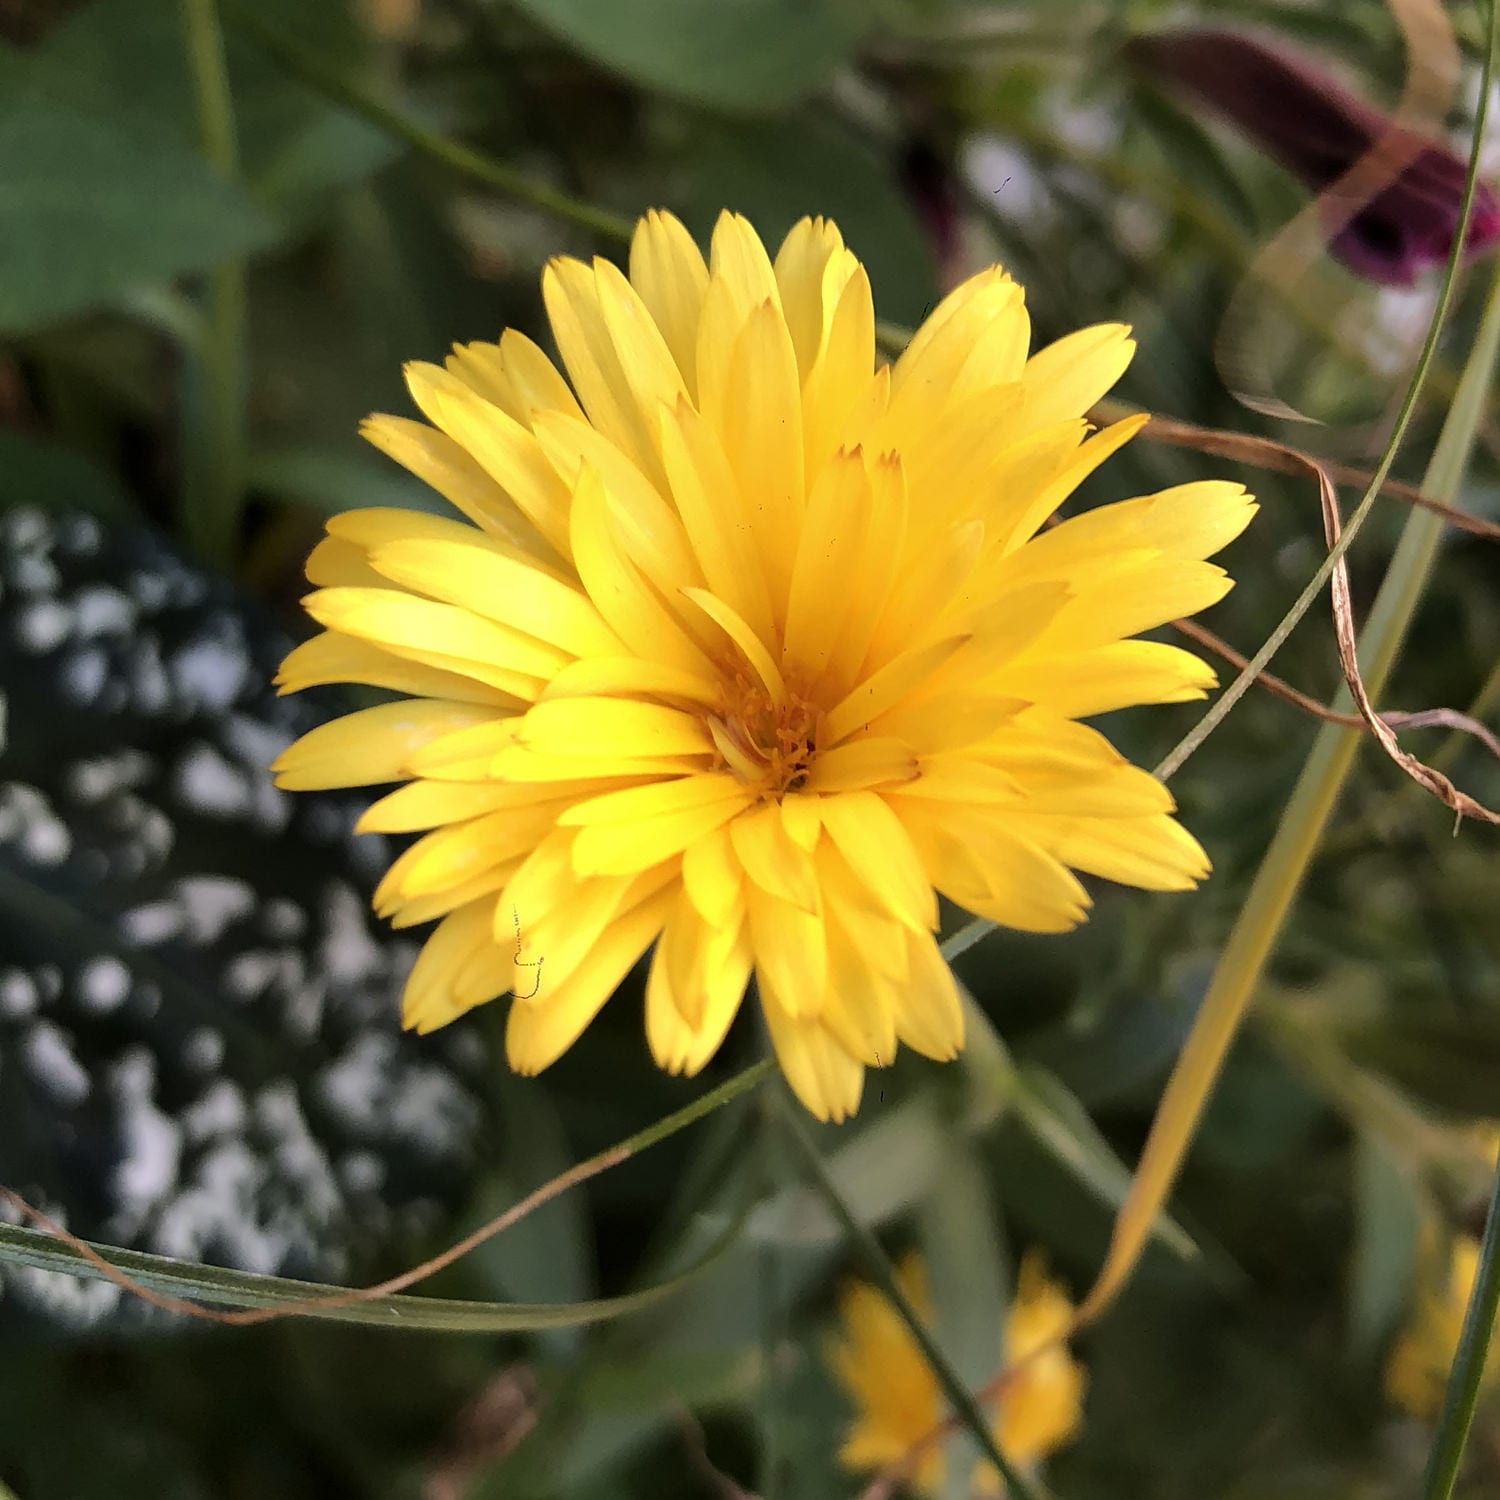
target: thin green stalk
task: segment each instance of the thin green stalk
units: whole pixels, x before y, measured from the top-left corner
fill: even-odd
[[[627,1156],[633,1156],[692,1124],[759,1085],[777,1071],[776,1060],[768,1058],[750,1066],[687,1105],[631,1136],[615,1149]]]
[[[551,1179],[494,1220],[420,1266],[371,1288],[358,1290],[237,1271],[106,1246],[90,1246],[97,1258],[48,1232],[0,1224],[0,1264],[19,1264],[91,1279],[117,1279],[110,1268],[157,1296],[172,1311],[240,1327],[294,1314],[392,1328],[467,1332],[532,1330],[540,1328],[576,1326],[646,1307],[665,1297],[687,1277],[707,1267],[740,1238],[737,1220],[696,1264],[665,1283],[623,1296],[580,1304],[530,1305],[394,1295],[455,1262],[561,1193],[619,1165],[760,1085],[777,1070],[774,1060],[768,1058],[744,1070],[687,1105]],[[0,1186],[0,1194],[12,1207],[24,1209],[22,1199]],[[215,1317],[201,1303],[235,1309]]]
[[[811,1183],[839,1223],[867,1274],[891,1303],[913,1337],[957,1416],[969,1430],[982,1452],[1004,1478],[1008,1500],[1048,1500],[1048,1493],[1037,1480],[1025,1476],[1002,1452],[995,1437],[990,1419],[934,1340],[932,1334],[900,1286],[891,1265],[875,1236],[854,1216],[829,1175],[797,1105],[781,1093],[777,1099],[785,1133],[801,1157]]]
[[[1080,1310],[1081,1320],[1096,1318],[1128,1278],[1179,1169],[1201,1113],[1339,795],[1363,734],[1334,725],[1323,725],[1213,975],[1193,1027],[1164,1092],[1130,1192],[1118,1218],[1103,1269]],[[1228,711],[1224,704],[1245,691],[1317,592],[1372,505],[1390,469],[1430,364],[1456,275],[1472,202],[1500,31],[1493,10],[1461,214],[1438,305],[1398,420],[1363,501],[1335,549],[1286,619],[1212,711],[1155,772],[1165,780]],[[1360,666],[1371,701],[1379,700],[1429,575],[1444,526],[1439,516],[1418,508],[1410,513],[1359,643]],[[1420,488],[1447,503],[1456,495],[1480,426],[1500,338],[1500,272],[1497,268],[1479,331]],[[1334,706],[1347,713],[1354,705],[1344,690]]]
[[[998,924],[991,920],[977,917],[971,919],[962,927],[949,936],[940,946],[941,955],[949,964],[996,929]]]
[[[514,169],[488,155],[455,140],[384,101],[342,69],[308,53],[252,7],[239,0],[227,0],[232,23],[285,68],[322,95],[356,113],[385,132],[407,142],[423,154],[511,199],[540,209],[592,233],[624,243],[631,241],[633,223],[607,210],[590,205]]]
[[[242,502],[245,461],[245,264],[236,257],[215,268],[208,281],[201,348],[184,354],[183,391],[183,525],[186,536],[204,557],[224,568],[232,562]],[[235,119],[217,0],[181,0],[201,145],[210,164],[226,180],[235,180],[239,169]]]
[[[1476,1276],[1469,1300],[1456,1357],[1449,1376],[1443,1407],[1428,1462],[1422,1500],[1450,1500],[1483,1380],[1490,1342],[1500,1304],[1500,1167],[1497,1167]]]

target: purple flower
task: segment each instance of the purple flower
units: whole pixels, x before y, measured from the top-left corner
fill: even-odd
[[[1423,269],[1446,262],[1458,227],[1467,164],[1441,142],[1417,136],[1374,107],[1357,98],[1316,68],[1233,31],[1182,30],[1135,38],[1128,47],[1131,58],[1145,70],[1190,92],[1237,126],[1265,152],[1315,192],[1323,192],[1381,140],[1401,143],[1403,166],[1351,215],[1348,203],[1328,202],[1332,254],[1353,272],[1387,286],[1411,286]],[[1500,239],[1500,199],[1481,183],[1476,188],[1464,249],[1471,256],[1487,251]]]

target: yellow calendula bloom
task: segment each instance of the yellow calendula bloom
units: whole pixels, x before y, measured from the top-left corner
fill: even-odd
[[[895,1463],[941,1421],[945,1408],[936,1378],[894,1307],[874,1286],[854,1282],[840,1297],[841,1336],[829,1346],[830,1365],[856,1411],[839,1459],[854,1472]],[[1063,1289],[1045,1275],[1040,1256],[1034,1251],[1025,1258],[1003,1330],[1003,1355],[1007,1365],[1020,1365],[998,1405],[992,1433],[1001,1452],[1020,1469],[1029,1470],[1072,1438],[1080,1428],[1087,1375],[1061,1340],[1075,1310]],[[927,1322],[933,1317],[921,1260],[909,1255],[896,1272],[903,1292]],[[911,1481],[920,1493],[937,1494],[943,1486],[944,1459],[940,1443],[925,1452]],[[977,1495],[998,1495],[1004,1487],[992,1464],[984,1463],[975,1472],[972,1491]]]
[[[1390,1402],[1414,1417],[1431,1421],[1440,1411],[1478,1269],[1481,1244],[1466,1232],[1449,1237],[1430,1221],[1424,1225],[1416,1259],[1416,1291],[1406,1324],[1393,1344],[1385,1371],[1385,1391]],[[1500,1151],[1500,1121],[1476,1121],[1462,1133],[1474,1156],[1493,1174]],[[1492,1341],[1484,1376],[1485,1387],[1491,1391],[1500,1380],[1500,1341]]]
[[[516,331],[405,372],[424,422],[376,415],[365,436],[452,501],[468,522],[381,508],[339,515],[309,559],[307,611],[325,629],[286,658],[279,685],[363,682],[411,696],[342,718],[305,736],[276,762],[281,786],[302,789],[404,782],[365,814],[362,829],[425,834],[396,860],[376,893],[376,908],[400,927],[440,919],[406,985],[404,1023],[424,1032],[509,991],[508,1058],[534,1074],[562,1055],[653,941],[644,1023],[654,1057],[672,1072],[696,1072],[720,1046],[754,972],[769,1033],[790,1084],[813,1113],[837,1121],[857,1109],[865,1067],[890,1064],[899,1043],[948,1060],[964,1040],[958,994],[935,944],[936,892],[1011,928],[1058,933],[1081,921],[1090,902],[1073,869],[1156,890],[1188,889],[1210,868],[1163,787],[1078,720],[1122,705],[1199,698],[1215,678],[1193,655],[1129,636],[1217,601],[1231,582],[1204,559],[1238,534],[1254,509],[1239,485],[1199,482],[1096,510],[1037,535],[1044,521],[1145,419],[1090,433],[1082,415],[1119,378],[1133,347],[1123,326],[1090,327],[1032,355],[1022,289],[994,267],[947,296],[892,366],[877,365],[869,280],[830,222],[803,220],[771,259],[745,219],[723,215],[706,261],[677,219],[653,212],[636,229],[627,276],[607,261],[550,263],[543,296],[566,375]]]
[[[1426,1235],[1419,1261],[1418,1291],[1407,1323],[1395,1341],[1385,1370],[1386,1397],[1395,1405],[1418,1419],[1433,1420],[1441,1409],[1450,1370],[1458,1348],[1464,1318],[1478,1268],[1480,1249],[1478,1240],[1466,1234],[1457,1236],[1446,1250],[1439,1248],[1435,1235]],[[1493,1345],[1484,1376],[1486,1386],[1492,1388],[1500,1374],[1500,1345]]]

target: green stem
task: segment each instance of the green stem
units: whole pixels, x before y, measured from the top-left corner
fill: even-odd
[[[201,350],[183,353],[183,528],[188,538],[204,557],[223,568],[232,564],[243,496],[245,460],[245,263],[237,257],[218,266],[209,276]],[[181,0],[200,139],[206,157],[219,175],[232,182],[239,174],[236,128],[217,0]]]
[[[1452,1496],[1468,1432],[1471,1426],[1485,1372],[1490,1342],[1500,1304],[1500,1167],[1497,1167],[1475,1281],[1470,1295],[1455,1362],[1450,1373],[1444,1403],[1430,1455],[1423,1490],[1424,1500],[1448,1500]]]
[[[776,1060],[768,1058],[754,1064],[692,1102],[620,1143],[616,1150],[632,1156],[658,1143],[758,1086],[777,1071]]]
[[[385,132],[407,142],[423,154],[513,200],[528,204],[602,237],[628,244],[633,234],[633,223],[613,213],[580,201],[434,129],[384,101],[344,71],[308,53],[242,0],[227,0],[232,23],[285,68],[321,94],[356,113]]]
[[[1047,1500],[1047,1491],[1036,1481],[1023,1475],[1000,1449],[989,1418],[937,1344],[928,1328],[898,1283],[895,1272],[875,1236],[853,1214],[830,1177],[798,1107],[783,1094],[777,1098],[786,1135],[801,1157],[810,1181],[840,1225],[865,1270],[902,1319],[958,1417],[968,1429],[984,1455],[1004,1478],[1008,1500]]]

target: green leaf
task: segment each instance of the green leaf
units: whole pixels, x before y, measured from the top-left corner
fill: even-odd
[[[131,518],[135,510],[130,499],[115,477],[82,455],[56,443],[25,433],[0,429],[0,507],[24,502],[50,509],[82,509],[105,519],[119,521]]]
[[[838,0],[630,0],[518,0],[519,8],[597,62],[647,87],[729,108],[768,109],[806,94],[821,84],[850,57],[858,34],[856,7]]]
[[[988,1174],[973,1149],[954,1150],[944,1162],[918,1212],[918,1231],[934,1313],[934,1333],[941,1350],[971,1390],[991,1380],[1004,1362],[1002,1331],[1006,1309],[1006,1258]],[[968,1500],[979,1450],[969,1433],[957,1432],[946,1443],[944,1500]]]
[[[826,1157],[825,1168],[846,1204],[862,1224],[879,1224],[914,1204],[929,1188],[949,1147],[947,1130],[926,1098],[918,1096],[883,1113]],[[799,1185],[784,1189],[753,1212],[747,1225],[746,1241],[784,1247],[809,1248],[836,1244],[842,1236],[840,1226],[819,1195],[810,1187]]]
[[[583,1326],[639,1311],[662,1302],[719,1259],[738,1239],[741,1227],[737,1220],[687,1270],[653,1286],[615,1297],[569,1304],[530,1304],[397,1295],[309,1312],[306,1317],[393,1329],[472,1333],[529,1331]],[[95,1249],[117,1268],[150,1290],[211,1305],[243,1309],[276,1309],[343,1294],[347,1288],[242,1272],[96,1245]],[[41,1231],[0,1224],[0,1262],[96,1280],[108,1279],[80,1251]]]
[[[272,232],[270,223],[242,192],[217,177],[202,158],[169,142],[136,137],[84,115],[45,106],[23,105],[0,118],[0,333],[27,330],[100,307],[135,286],[201,270],[264,244]]]
[[[1353,1158],[1355,1230],[1348,1293],[1348,1319],[1351,1350],[1357,1359],[1372,1362],[1399,1320],[1408,1302],[1422,1219],[1421,1209],[1411,1177],[1374,1134],[1362,1131],[1355,1137]]]
[[[0,89],[4,95],[85,115],[136,137],[196,148],[199,128],[179,6],[156,0],[92,0],[55,29],[40,46],[25,53],[0,47]],[[364,180],[400,155],[401,146],[378,128],[319,98],[246,41],[231,35],[226,42],[244,179],[257,200],[293,221],[327,210],[329,190]],[[303,7],[284,0],[262,0],[262,8],[291,46],[350,59],[358,53],[361,37],[342,2]]]
[[[1131,1173],[1095,1125],[1085,1109],[1057,1077],[1033,1064],[1023,1064],[1019,1070],[1019,1082],[1012,1097],[1012,1110],[1031,1136],[1108,1208],[1117,1209],[1123,1203],[1131,1183]],[[1198,1261],[1202,1252],[1189,1234],[1171,1216],[1160,1212],[1152,1223],[1151,1234],[1183,1261]]]
[[[1429,1456],[1422,1500],[1451,1500],[1487,1368],[1488,1355],[1500,1306],[1500,1167],[1497,1167],[1478,1261],[1458,1345],[1448,1379],[1443,1406]]]

